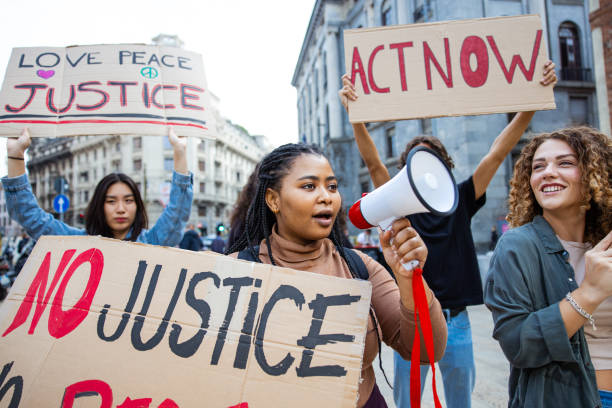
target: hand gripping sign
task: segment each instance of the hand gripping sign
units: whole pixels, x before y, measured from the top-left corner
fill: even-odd
[[[0,311],[0,404],[11,407],[86,406],[109,408],[121,407],[182,408],[206,406],[215,408],[306,407],[316,406],[347,408],[356,406],[372,285],[367,281],[344,279],[236,260],[229,257],[119,241],[96,237],[44,237],[39,240]]]
[[[547,59],[545,47],[546,42],[538,15],[525,16],[493,18],[346,30],[344,36],[346,70],[355,85],[359,99],[350,104],[349,116],[350,122],[365,122],[448,116],[485,114],[547,109],[555,109],[553,89],[539,85],[542,68]]]
[[[94,45],[90,46],[17,48],[13,49],[0,95],[0,135],[9,136],[19,135],[24,127],[28,127],[33,137],[51,137],[90,134],[127,134],[167,135],[167,126],[174,126],[180,135],[204,137],[214,130],[213,116],[210,111],[209,91],[206,83],[201,55],[178,48],[130,44],[117,45]]]

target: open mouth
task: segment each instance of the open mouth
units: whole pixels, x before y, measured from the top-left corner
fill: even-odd
[[[332,212],[330,211],[322,211],[312,216],[319,222],[319,223],[325,226],[331,224],[332,218]]]

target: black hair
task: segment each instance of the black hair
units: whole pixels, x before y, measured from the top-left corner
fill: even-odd
[[[258,165],[258,171],[256,179],[256,188],[244,220],[244,231],[231,247],[226,250],[225,255],[247,249],[251,252],[252,257],[260,262],[259,254],[255,250],[254,245],[258,245],[264,238],[266,243],[271,264],[276,265],[273,256],[269,237],[276,220],[275,214],[270,210],[265,200],[266,192],[268,188],[279,190],[282,180],[289,172],[293,164],[298,157],[308,154],[325,157],[321,150],[315,145],[303,144],[285,144],[275,149],[264,157]],[[336,216],[329,238],[348,267],[350,273],[353,278],[358,278],[356,271],[351,267],[351,263],[347,261],[347,257],[342,242],[343,232],[340,226],[340,222]],[[370,305],[370,315],[374,322],[379,348],[379,357],[381,352],[381,341],[378,331],[378,322]],[[382,367],[382,363],[380,359],[380,365],[387,383],[391,386]]]
[[[106,221],[104,207],[107,192],[110,187],[117,182],[121,182],[127,185],[130,189],[133,195],[137,207],[135,219],[131,227],[130,241],[136,241],[142,230],[148,228],[148,218],[146,210],[136,183],[130,177],[123,173],[111,173],[100,180],[88,205],[85,215],[85,224],[87,235],[100,235],[104,237],[114,238],[114,234]]]

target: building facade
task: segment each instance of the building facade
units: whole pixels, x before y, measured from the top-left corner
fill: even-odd
[[[600,121],[600,128],[606,135],[611,135],[612,112],[610,108],[612,105],[612,2],[609,0],[590,0],[590,12],[589,19],[591,27],[594,58],[594,73],[597,91],[597,108]]]
[[[431,0],[317,0],[310,20],[291,84],[297,89],[298,126],[301,141],[321,145],[326,152],[339,179],[344,205],[348,206],[360,197],[363,192],[371,191],[372,184],[353,140],[352,129],[337,94],[341,86],[341,76],[344,72],[343,30],[355,28],[525,14],[540,14],[549,56],[556,64],[559,81],[555,89],[556,110],[536,112],[528,132],[541,132],[575,124],[599,125],[593,70],[593,54],[588,8],[582,0]],[[454,176],[459,182],[470,176],[494,139],[508,123],[512,114],[502,114],[370,123],[368,129],[384,162],[394,176],[399,158],[406,144],[412,137],[423,134],[432,134],[440,138],[455,161]],[[487,203],[472,221],[472,228],[477,249],[482,252],[488,248],[491,227],[505,218],[508,183],[512,170],[512,162],[520,150],[521,143],[500,168],[487,191]]]
[[[133,178],[140,190],[148,213],[150,225],[154,224],[168,202],[173,166],[173,151],[167,137],[127,135],[91,135],[71,138],[45,139],[35,139],[29,150],[28,171],[33,190],[42,208],[55,215],[52,203],[58,192],[55,188],[58,178],[65,177],[67,184],[64,193],[70,200],[69,210],[64,214],[64,220],[71,225],[83,227],[86,208],[100,179],[110,172],[122,172]],[[251,136],[243,128],[217,116],[217,137],[213,139],[189,138],[187,143],[188,167],[194,175],[194,193],[190,221],[209,233],[220,223],[228,225],[231,209],[240,191],[257,163],[270,148],[263,136]]]

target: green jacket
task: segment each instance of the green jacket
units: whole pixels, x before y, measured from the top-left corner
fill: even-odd
[[[509,407],[549,408],[568,407],[602,407],[597,388],[595,374],[582,328],[568,339],[558,304],[567,294],[577,288],[573,269],[567,261],[568,256],[552,229],[543,217],[537,215],[532,222],[506,232],[500,239],[491,260],[489,274],[486,281],[484,298],[486,306],[492,311],[494,322],[493,337],[497,340],[510,364],[509,393]]]

